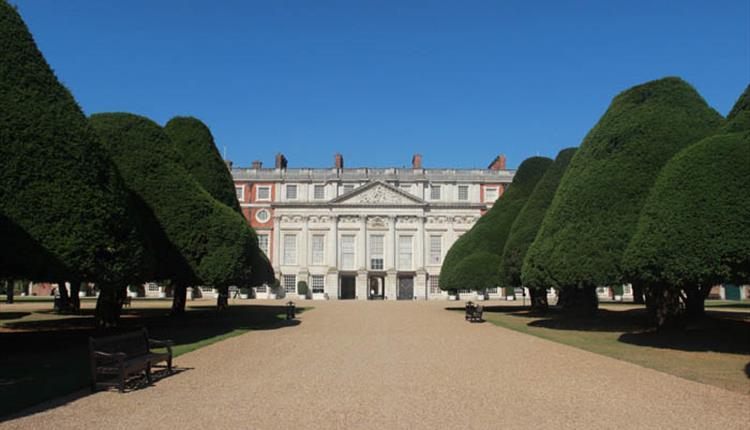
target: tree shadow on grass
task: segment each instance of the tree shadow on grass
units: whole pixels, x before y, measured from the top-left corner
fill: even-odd
[[[0,394],[0,422],[9,418],[10,413],[15,417],[28,414],[24,408],[77,391],[90,384],[88,338],[121,333],[146,327],[151,338],[173,340],[176,354],[196,348],[247,330],[274,330],[300,325],[300,320],[284,320],[285,307],[272,305],[234,305],[218,313],[213,306],[190,306],[184,315],[177,317],[166,316],[169,309],[126,309],[122,315],[120,326],[113,330],[99,331],[94,328],[93,310],[86,310],[77,316],[65,316],[52,320],[22,321],[5,324],[6,328],[13,330],[0,332]],[[47,402],[46,410],[61,404]],[[298,314],[304,312],[306,308],[297,308]],[[81,396],[88,395],[88,390],[83,390]],[[40,412],[36,409],[29,409],[30,413]],[[179,356],[175,361],[179,366]]]

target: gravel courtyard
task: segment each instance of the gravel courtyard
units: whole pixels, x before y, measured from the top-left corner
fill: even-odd
[[[274,330],[253,331],[176,358],[176,366],[189,369],[159,381],[153,386],[121,394],[113,391],[84,396],[63,405],[0,424],[0,428],[49,429],[115,428],[120,429],[259,429],[318,428],[322,429],[465,428],[487,429],[530,428],[613,428],[747,429],[750,424],[750,397],[686,380],[488,324],[466,324],[461,313],[444,311],[449,302],[304,302],[315,308],[301,315],[301,325]]]

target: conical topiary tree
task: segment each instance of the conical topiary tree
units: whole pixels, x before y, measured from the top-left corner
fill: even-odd
[[[236,197],[234,183],[228,168],[222,159],[209,129],[204,123],[194,117],[175,117],[166,124],[164,130],[171,139],[180,154],[180,162],[196,181],[217,200],[241,214],[239,203]],[[257,241],[257,235],[248,223],[246,230],[248,235],[252,237],[252,251],[253,256],[252,273],[249,286],[258,286],[264,284],[272,283],[274,279],[274,272],[270,263],[259,247]]]
[[[164,130],[175,145],[180,155],[180,161],[183,166],[200,185],[217,200],[238,212],[241,212],[232,177],[215,144],[213,136],[209,128],[199,119],[192,117],[174,117],[165,125]]]
[[[184,312],[187,285],[205,285],[220,288],[231,285],[242,285],[250,280],[253,257],[252,253],[254,236],[249,234],[245,220],[235,211],[217,201],[195,181],[181,165],[178,152],[162,128],[147,118],[125,113],[94,114],[90,120],[122,174],[128,188],[141,199],[163,231],[169,250],[159,250],[160,254],[172,254],[164,261],[174,264],[169,267],[163,267],[160,276],[172,280],[174,287],[173,313],[178,314]]]
[[[518,287],[523,285],[528,288],[531,298],[531,305],[533,309],[543,310],[547,308],[547,297],[545,285],[533,285],[522,282],[521,273],[524,258],[540,227],[545,214],[553,198],[562,177],[569,163],[576,151],[576,148],[569,148],[561,151],[536,185],[514,222],[509,233],[503,252],[498,274],[499,285],[506,287]]]
[[[492,287],[497,284],[497,275],[498,265],[476,269],[460,262],[473,254],[483,252],[498,255],[498,262],[513,222],[537,183],[551,164],[552,160],[545,157],[532,157],[525,160],[516,171],[513,181],[506,192],[496,201],[491,209],[466,233],[449,249],[441,269],[440,282],[441,290],[455,290],[468,288],[465,283],[470,279],[483,279],[476,274],[477,269],[486,271],[484,279],[492,279],[482,287],[475,287],[479,290]],[[488,258],[482,258],[484,262]]]
[[[5,277],[57,282],[71,281],[75,298],[81,281],[95,282],[105,296],[114,289],[122,292],[126,284],[147,277],[149,253],[127,200],[127,193],[117,172],[70,92],[57,79],[40,52],[26,26],[15,9],[4,0],[0,0],[0,127],[0,231],[4,243],[0,250],[0,274]]]
[[[563,177],[538,234],[527,254],[522,276],[526,282],[560,289],[562,304],[565,309],[592,313],[597,307],[595,288],[599,286],[619,284],[625,281],[620,263],[624,251],[635,229],[641,209],[651,187],[664,164],[681,149],[715,132],[723,123],[721,116],[711,108],[691,86],[679,78],[666,78],[634,87],[616,96],[607,111],[586,137]]]
[[[750,283],[750,198],[750,123],[732,122],[737,118],[747,118],[750,107],[747,102],[747,90],[730,114],[728,128],[737,132],[711,136],[681,151],[662,169],[641,214],[636,231],[623,257],[623,266],[630,276],[646,286],[656,324],[660,326],[677,324],[684,309],[689,319],[704,315],[704,303],[713,285],[724,283]]]
[[[735,104],[730,112],[727,116],[727,123],[723,130],[726,132],[737,132],[750,130],[750,85],[748,85]]]

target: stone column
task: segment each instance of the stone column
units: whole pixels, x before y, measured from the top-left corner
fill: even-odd
[[[310,289],[309,268],[310,261],[309,242],[309,232],[308,228],[309,218],[306,216],[303,217],[303,224],[301,232],[301,237],[299,245],[300,250],[299,254],[297,283],[303,281],[308,285],[308,289]]]
[[[424,223],[425,219],[421,216],[417,218],[417,227],[415,249],[416,247],[415,258],[415,270],[424,270],[425,262],[425,234]]]
[[[278,274],[281,263],[280,253],[281,243],[281,236],[280,232],[281,228],[281,217],[278,215],[274,215],[273,232],[273,241],[272,245],[273,250],[272,255],[272,265],[276,273],[277,278],[280,274]]]
[[[385,242],[384,250],[385,252],[386,262],[385,266],[387,270],[395,270],[396,266],[396,237],[395,232],[396,216],[389,216],[388,225],[389,225],[388,236],[387,240]]]
[[[366,270],[367,266],[367,249],[366,245],[367,241],[367,217],[361,214],[360,219],[360,227],[358,231],[357,238],[357,250],[356,267],[360,270]]]
[[[327,255],[329,268],[326,277],[324,290],[330,300],[338,299],[338,281],[339,283],[338,274],[338,215],[332,215],[328,238]]]

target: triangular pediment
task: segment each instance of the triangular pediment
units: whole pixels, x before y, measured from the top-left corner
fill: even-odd
[[[419,198],[390,185],[380,181],[373,181],[350,192],[334,199],[329,203],[340,205],[371,205],[375,206],[380,205],[426,205],[425,201]]]

